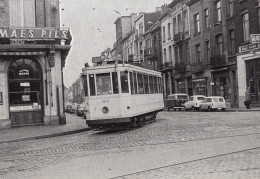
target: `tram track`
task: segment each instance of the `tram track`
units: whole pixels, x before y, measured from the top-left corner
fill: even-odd
[[[120,143],[114,144],[113,142],[107,143],[93,143],[69,144],[63,145],[55,147],[51,147],[43,149],[37,150],[33,150],[14,154],[14,153],[10,154],[6,153],[3,155],[6,157],[0,157],[0,158],[5,159],[3,158],[8,158],[15,155],[18,156],[27,156],[25,157],[34,156],[41,156],[41,154],[46,155],[64,154],[74,152],[86,152],[101,151],[117,149],[126,149],[138,147],[154,146],[172,144],[181,144],[191,142],[197,142],[210,140],[219,139],[225,139],[229,138],[242,137],[260,135],[260,133],[256,132],[258,133],[242,134],[234,135],[222,136],[206,138],[207,137],[203,138],[196,139],[172,141],[160,142],[150,143],[150,141],[146,140],[147,141],[142,141],[130,142],[124,141],[124,143]],[[4,153],[0,153],[1,156]]]
[[[169,167],[178,166],[186,164],[189,164],[195,162],[206,160],[212,159],[225,156],[236,154],[240,153],[245,152],[256,150],[259,150],[260,148],[260,147],[253,147],[255,148],[251,148],[237,151],[225,153],[223,154],[215,155],[207,157],[204,157],[199,159],[191,160],[187,161],[174,164],[162,166],[163,167],[158,167],[149,169],[136,172],[133,172],[131,173],[118,176],[109,178],[107,179],[116,179],[120,178],[129,177],[133,175],[140,174],[147,172],[153,171],[154,170],[163,169]]]

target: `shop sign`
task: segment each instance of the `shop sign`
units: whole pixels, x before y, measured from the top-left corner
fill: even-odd
[[[252,44],[259,43],[260,43],[260,34],[251,34],[250,36],[250,40]]]
[[[192,82],[202,82],[206,80],[203,78],[199,78],[201,79],[193,79]]]
[[[20,106],[12,106],[10,107],[10,111],[19,111],[30,110],[41,109],[41,105],[36,104],[38,105],[34,105]]]
[[[260,47],[260,43],[254,43],[256,44],[251,44],[239,47],[239,51],[240,53],[245,52],[247,52],[255,49],[259,49]]]
[[[34,29],[24,28],[20,29],[10,28],[0,28],[0,39],[40,39],[67,39],[68,29],[63,30],[57,29]]]

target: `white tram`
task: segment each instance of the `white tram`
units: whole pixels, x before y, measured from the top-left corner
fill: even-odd
[[[116,64],[111,65],[104,65],[84,68],[83,73],[85,94],[86,116],[86,123],[94,129],[111,129],[134,126],[143,126],[146,122],[155,120],[157,112],[158,112],[164,109],[162,81],[162,77],[160,72],[155,71],[128,64]]]

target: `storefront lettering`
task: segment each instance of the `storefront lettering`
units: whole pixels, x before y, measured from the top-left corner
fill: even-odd
[[[239,47],[239,51],[240,53],[250,51],[251,50],[260,48],[260,44],[258,43],[254,44],[251,44],[244,46]]]
[[[67,39],[68,30],[47,29],[10,29],[0,28],[0,38],[20,39]]]
[[[19,73],[20,76],[24,76],[29,75],[29,70],[23,69],[24,70],[20,70]]]

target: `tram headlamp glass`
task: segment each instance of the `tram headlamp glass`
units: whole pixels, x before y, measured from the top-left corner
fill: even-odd
[[[106,114],[110,111],[109,110],[107,107],[103,107],[102,110],[103,113]]]

